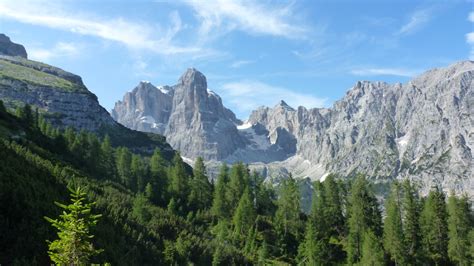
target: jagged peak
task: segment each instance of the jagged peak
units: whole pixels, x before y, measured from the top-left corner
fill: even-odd
[[[410,83],[415,84],[422,83],[429,86],[431,84],[439,81],[445,79],[450,79],[455,77],[463,73],[474,70],[474,61],[468,60],[464,60],[452,64],[446,67],[436,68],[427,71],[414,78]]]
[[[207,81],[205,76],[201,72],[194,68],[188,68],[184,74],[180,77],[179,82],[182,85],[198,85],[207,88]]]
[[[274,107],[276,108],[280,107],[286,110],[294,111],[295,109],[288,105],[284,100],[280,100],[276,106]]]

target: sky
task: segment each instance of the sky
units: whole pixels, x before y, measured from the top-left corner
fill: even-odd
[[[404,82],[431,68],[447,66],[461,60],[474,60],[474,0],[457,1],[365,0],[358,1],[328,0],[269,1],[212,0],[100,1],[42,1],[0,0],[0,33],[5,33],[15,42],[24,44],[30,59],[56,66],[81,76],[88,89],[97,95],[101,104],[108,110],[143,79],[155,85],[174,85],[187,68],[194,67],[207,77],[208,87],[220,95],[225,105],[236,113],[237,117],[245,120],[251,111],[262,105],[273,107],[282,99],[292,106],[329,107],[340,98],[359,80],[384,81],[391,83]]]

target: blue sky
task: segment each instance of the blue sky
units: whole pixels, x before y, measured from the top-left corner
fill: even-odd
[[[460,60],[474,59],[474,10],[472,1],[386,1],[382,0],[360,1],[266,1],[212,0],[168,1],[13,1],[0,1],[0,32],[7,34],[14,41],[25,45],[30,58],[60,67],[81,76],[89,89],[97,95],[101,104],[108,110],[141,80],[148,80],[157,85],[173,85],[188,67],[195,67],[207,76],[209,88],[221,95],[225,105],[233,110],[239,118],[246,119],[250,111],[261,105],[273,106],[282,98],[292,106],[329,107],[359,80],[378,80],[390,82],[405,82],[413,76],[431,68],[445,66]]]

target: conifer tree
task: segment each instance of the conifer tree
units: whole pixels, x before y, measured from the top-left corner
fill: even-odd
[[[147,170],[140,156],[133,153],[130,166],[131,178],[129,182],[130,187],[138,192],[143,192],[144,189],[147,182],[148,182],[147,177]]]
[[[155,193],[154,201],[163,207],[168,202],[167,199],[168,197],[167,192],[168,182],[168,178],[167,173],[165,167],[165,161],[159,149],[155,149],[153,154],[150,160],[150,164],[151,184]]]
[[[385,264],[384,259],[384,252],[382,248],[382,244],[380,239],[375,234],[370,228],[364,234],[363,238],[363,242],[360,263],[360,265],[369,266],[380,266]]]
[[[49,248],[48,253],[52,261],[59,265],[82,265],[89,264],[91,257],[103,251],[98,250],[93,247],[91,240],[94,236],[90,234],[90,229],[96,225],[101,215],[95,215],[91,213],[92,206],[96,203],[86,203],[86,194],[82,188],[78,187],[74,189],[69,188],[71,195],[71,204],[66,205],[56,202],[54,203],[64,210],[58,219],[54,219],[47,217],[44,218],[54,227],[58,230],[58,239],[51,242],[48,240]]]
[[[178,151],[174,156],[172,161],[173,165],[171,169],[171,178],[169,186],[169,191],[174,198],[175,198],[178,209],[182,210],[186,207],[186,203],[188,196],[189,187],[188,182],[188,176],[186,172],[184,164]]]
[[[448,253],[447,255],[448,241],[447,212],[444,192],[437,187],[431,190],[425,201],[424,207],[421,216],[421,227],[423,251],[427,258],[435,265],[443,265],[447,263]]]
[[[228,167],[224,162],[221,167],[219,175],[218,175],[214,191],[213,200],[211,211],[212,215],[220,219],[227,219],[229,216],[229,210],[226,199],[226,189],[228,181]]]
[[[3,101],[0,100],[0,118],[6,117],[5,116],[5,115],[7,112],[4,104]]]
[[[403,200],[403,220],[404,242],[406,246],[406,263],[410,265],[416,265],[420,263],[421,259],[421,249],[420,220],[420,200],[417,191],[412,183],[408,179],[403,182],[403,189],[404,193]]]
[[[226,190],[226,195],[230,210],[232,212],[234,211],[240,199],[242,194],[249,184],[248,183],[249,179],[247,169],[243,163],[239,162],[239,163],[233,165],[230,172],[230,177],[228,186]]]
[[[306,226],[305,238],[300,249],[300,256],[303,263],[307,265],[328,265],[331,261],[330,232],[328,221],[329,220],[328,213],[325,209],[327,206],[327,196],[325,192],[325,188],[320,182],[314,182],[314,191],[312,197],[312,202],[311,213]]]
[[[470,258],[470,245],[474,245],[473,243],[469,241],[469,233],[472,229],[470,213],[471,207],[469,203],[469,199],[465,196],[458,198],[453,194],[448,199],[448,212],[449,216],[448,221],[448,234],[449,238],[448,247],[448,255],[451,261],[456,263],[458,265],[470,265],[473,258]]]
[[[280,249],[280,253],[283,255],[288,255],[293,258],[297,253],[298,243],[302,226],[300,218],[300,192],[295,180],[291,176],[284,180],[281,185],[280,196],[278,199],[277,204],[278,208],[275,215],[275,227],[278,238],[278,245]]]
[[[349,202],[351,203],[348,212],[349,219],[348,220],[348,226],[349,230],[348,234],[347,247],[348,263],[351,265],[357,263],[362,256],[362,247],[365,233],[370,229],[377,237],[381,235],[381,216],[376,198],[369,186],[368,182],[363,175],[358,175],[352,186]]]
[[[242,195],[237,208],[233,217],[233,238],[239,242],[240,242],[247,236],[248,232],[251,228],[255,222],[256,216],[252,198],[249,189],[247,188]]]
[[[405,265],[407,260],[406,259],[407,250],[404,241],[404,236],[402,220],[402,198],[400,186],[397,182],[394,182],[391,187],[391,191],[385,205],[386,212],[386,216],[384,220],[384,231],[383,233],[384,247],[387,252],[392,260],[397,265]]]
[[[116,162],[117,172],[119,176],[122,183],[129,186],[130,184],[130,179],[132,178],[130,169],[132,156],[130,152],[127,148],[123,147],[116,149]]]
[[[344,202],[340,185],[337,183],[333,174],[329,174],[322,184],[324,188],[325,202],[325,206],[323,209],[325,214],[327,227],[327,235],[331,244],[330,245],[329,255],[331,260],[338,261],[342,261],[345,257],[345,253],[342,243],[346,233],[345,218],[343,212]]]
[[[100,146],[100,162],[101,172],[104,174],[105,178],[112,179],[113,181],[116,177],[115,171],[116,169],[114,157],[114,150],[111,144],[110,138],[107,134],[103,140]]]
[[[193,178],[190,185],[191,189],[189,196],[189,203],[195,210],[200,209],[206,209],[210,207],[212,199],[212,185],[209,181],[203,159],[202,157],[197,157],[193,170]]]

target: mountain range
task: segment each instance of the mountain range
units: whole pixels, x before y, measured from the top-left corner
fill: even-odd
[[[164,135],[173,148],[180,151],[184,159],[191,163],[198,157],[204,157],[211,172],[222,162],[233,163],[240,161],[245,162],[271,180],[277,180],[290,174],[297,178],[308,178],[312,180],[323,180],[330,172],[349,178],[357,173],[365,173],[384,190],[384,185],[396,179],[409,178],[419,184],[425,194],[431,187],[440,185],[447,191],[452,190],[474,196],[474,162],[473,158],[474,138],[474,61],[461,61],[444,68],[430,70],[405,83],[390,84],[382,82],[358,81],[344,96],[329,108],[319,108],[291,107],[282,100],[273,107],[261,107],[253,111],[245,122],[237,119],[234,113],[223,105],[221,97],[207,88],[206,76],[194,68],[188,69],[174,86],[155,86],[148,82],[141,82],[116,103],[111,115],[118,122],[132,129]]]

